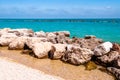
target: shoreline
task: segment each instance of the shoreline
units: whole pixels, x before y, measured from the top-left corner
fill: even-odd
[[[1,65],[0,72],[0,79],[5,80],[11,80],[9,79],[16,80],[20,79],[23,80],[29,80],[27,79],[32,80],[34,79],[35,80],[41,80],[39,79],[46,80],[64,80],[64,79],[57,76],[49,75],[39,70],[34,69],[30,67],[25,67],[27,66],[18,63],[11,59],[3,57],[0,57],[0,67]]]
[[[1,50],[0,55],[1,57],[6,58],[9,60],[13,60],[16,63],[18,63],[34,69],[36,69],[46,73],[47,74],[51,75],[58,76],[66,80],[84,80],[82,79],[90,80],[95,79],[93,80],[100,80],[98,79],[102,80],[106,79],[107,80],[115,80],[112,74],[109,74],[98,69],[101,68],[98,64],[97,66],[99,67],[97,69],[89,71],[87,70],[85,70],[85,66],[84,65],[76,66],[68,64],[63,63],[63,62],[58,60],[42,59],[33,58],[33,57],[29,55],[19,53],[22,51],[18,50],[7,50],[8,47],[0,47],[0,52]],[[96,79],[95,78],[96,75]],[[78,74],[80,75],[77,75]]]
[[[97,36],[91,35],[87,35],[83,38],[78,38],[76,37],[70,38],[70,32],[68,31],[50,32],[38,31],[40,32],[35,32],[30,29],[14,29],[6,28],[0,30],[0,51],[1,51],[0,55],[6,57],[4,56],[9,57],[21,63],[32,67],[40,70],[47,73],[54,74],[54,75],[62,77],[69,80],[80,79],[80,80],[84,79],[89,80],[93,79],[96,80],[100,79],[101,80],[106,77],[107,77],[108,80],[112,80],[113,78],[109,76],[108,77],[108,73],[104,73],[101,71],[100,70],[100,66],[96,65],[98,64],[104,67],[105,69],[105,71],[110,72],[118,79],[120,78],[119,72],[120,64],[120,45],[116,43],[108,42],[110,41],[105,42],[101,39],[95,37]],[[8,46],[6,48],[6,50],[4,46]],[[86,67],[82,66],[85,65]]]

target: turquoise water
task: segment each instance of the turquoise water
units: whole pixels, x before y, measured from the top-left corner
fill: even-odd
[[[75,36],[80,37],[84,37],[86,35],[94,35],[98,37],[98,38],[102,38],[105,41],[109,41],[116,42],[120,43],[120,19],[0,19],[0,28],[26,28],[33,29],[35,31],[40,31],[42,30],[46,32],[58,31],[62,31],[65,30],[70,31],[71,35],[71,37]]]

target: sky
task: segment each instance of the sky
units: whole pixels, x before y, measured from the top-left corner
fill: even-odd
[[[0,18],[120,18],[120,0],[0,0]]]

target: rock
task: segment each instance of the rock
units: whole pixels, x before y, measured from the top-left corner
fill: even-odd
[[[73,49],[77,49],[81,47],[77,44],[68,44],[66,47],[66,51],[70,51],[68,52],[75,50]]]
[[[27,40],[25,44],[27,44],[25,45],[32,49],[33,47],[34,42],[35,43],[46,42],[47,42],[47,38],[37,37],[31,37],[27,38]]]
[[[32,50],[23,50],[22,49],[21,54],[28,54],[32,53]]]
[[[120,54],[113,62],[113,66],[120,69]]]
[[[120,54],[116,51],[112,51],[107,54],[100,57],[97,57],[97,58],[101,65],[102,62],[103,63],[110,66],[110,65],[114,63],[112,63],[119,55]]]
[[[64,35],[66,37],[70,37],[70,32],[68,31],[60,31],[56,32],[52,32],[58,36],[59,35]]]
[[[48,56],[48,53],[51,49],[53,44],[49,42],[41,42],[39,43],[35,43],[33,44],[33,48],[32,49],[35,55],[39,58],[43,58]]]
[[[116,80],[120,80],[120,69],[118,69],[113,67],[109,67],[106,69],[110,72],[114,75],[116,75],[114,76],[118,79]]]
[[[57,43],[66,44],[72,44],[72,39],[68,38],[70,37],[66,37],[63,35],[58,35],[56,38]]]
[[[23,50],[22,49],[21,54],[27,54],[34,57],[37,57],[33,52],[32,50]]]
[[[36,37],[46,37],[46,33],[42,31],[38,32],[35,32],[34,35]]]
[[[97,68],[97,65],[92,61],[90,61],[85,65],[87,71],[88,70],[92,70]]]
[[[57,37],[54,33],[50,32],[51,33],[45,33],[47,34],[47,38],[49,42],[56,44],[57,43],[56,38]]]
[[[1,35],[0,40],[0,45],[3,46],[7,46],[18,37],[14,34],[10,33],[6,33],[6,34]]]
[[[110,51],[112,47],[113,46],[111,42],[105,42],[95,47],[94,51],[94,55],[97,56],[101,56],[107,54],[109,51],[110,53]]]
[[[92,35],[85,35],[85,37],[83,38],[87,39],[96,38],[96,36]]]
[[[47,39],[51,42],[55,44],[58,43],[64,44],[65,43],[71,43],[72,40],[69,38],[70,33],[67,31],[62,31],[58,32],[54,32],[52,33],[50,32],[51,33],[46,33],[47,35]]]
[[[114,42],[112,50],[116,51],[120,53],[120,48],[119,44],[115,43]]]
[[[26,36],[30,37],[34,36],[34,32],[30,29],[11,29],[13,30],[9,30],[9,32],[16,33],[17,31],[17,35],[19,32],[19,36]]]
[[[77,65],[83,64],[91,60],[91,58],[93,54],[93,53],[90,49],[82,48],[78,47],[80,48],[72,47],[72,50],[70,51],[66,51],[64,55],[62,57],[62,61],[67,62],[72,64]],[[67,50],[68,50],[68,49],[67,48]]]
[[[81,46],[79,47],[91,49],[92,50],[97,46],[102,43],[102,40],[100,39],[95,38],[91,38],[87,39],[79,38],[74,37],[72,40],[72,44],[79,44]]]
[[[29,37],[19,37],[17,38],[9,44],[8,49],[11,50],[20,50],[24,48],[24,45],[28,38]]]
[[[16,36],[20,37],[21,35],[19,31],[10,31],[12,30],[8,31],[8,33],[14,33]]]
[[[0,35],[2,35],[8,33],[9,30],[12,30],[9,28],[3,28],[5,29],[0,29]]]
[[[50,59],[60,59],[63,54],[65,53],[66,49],[66,44],[53,44],[52,49],[49,51],[48,56]]]

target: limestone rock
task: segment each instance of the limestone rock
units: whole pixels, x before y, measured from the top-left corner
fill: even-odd
[[[66,37],[70,37],[70,32],[68,31],[60,31],[56,32],[52,32],[58,36],[59,35],[64,35]]]
[[[120,69],[120,54],[113,62],[113,66]]]
[[[3,46],[7,46],[18,37],[14,34],[8,33],[5,34],[1,35],[0,40],[0,45]]]
[[[35,32],[34,35],[36,37],[46,37],[46,33],[42,31],[38,32]]]
[[[72,39],[69,38],[64,36],[65,35],[59,35],[56,37],[56,41],[57,43],[66,44],[72,44]]]
[[[57,37],[54,33],[50,32],[51,33],[46,33],[48,41],[55,44],[56,42],[57,44],[56,40],[56,36]]]
[[[97,57],[98,60],[105,64],[109,64],[115,60],[119,55],[120,54],[116,51],[112,51],[107,54],[100,57]]]
[[[2,35],[8,33],[9,30],[12,30],[9,28],[3,28],[5,29],[0,29],[0,35]]]
[[[118,69],[113,67],[109,67],[106,69],[110,72],[114,75],[116,75],[114,76],[118,79],[116,80],[120,80],[120,69]]]
[[[70,34],[68,31],[60,31],[58,32],[54,32],[46,33],[47,35],[48,40],[51,42],[55,44],[58,43],[64,44],[65,43],[71,43],[72,40],[69,38]]]
[[[34,33],[31,29],[22,28],[24,29],[15,29],[9,30],[9,33],[15,33],[15,35],[17,31],[17,35],[19,32],[19,36],[26,36],[31,37],[35,34]]]
[[[49,42],[41,42],[39,43],[35,43],[33,44],[33,48],[32,49],[35,55],[39,58],[43,58],[48,56],[48,52],[50,51],[53,44]]]
[[[28,38],[29,37],[19,37],[17,38],[9,44],[8,49],[11,50],[20,50],[24,48],[24,45]]]
[[[105,42],[95,47],[94,52],[95,56],[101,56],[107,54],[109,51],[110,53],[110,51],[112,47],[113,46],[111,42]]]
[[[91,55],[92,57],[93,53],[90,49],[82,48],[75,48],[73,47],[71,51],[66,51],[65,53],[62,57],[62,61],[64,61],[72,64],[77,65],[83,64],[91,60]]]
[[[55,44],[51,47],[53,48],[49,51],[48,56],[49,58],[54,59],[60,59],[63,54],[65,53],[66,49],[66,44]]]
[[[92,35],[85,35],[85,37],[83,38],[87,39],[96,38],[96,36]]]
[[[112,50],[116,51],[120,53],[120,45],[116,43],[114,43],[113,46]]]
[[[91,49],[92,50],[97,46],[102,43],[102,40],[100,39],[90,37],[92,38],[86,38],[82,39],[84,38],[79,38],[73,37],[72,40],[72,44],[79,44],[81,46],[79,47]]]
[[[28,38],[27,39],[27,40],[25,44],[30,48],[32,49],[33,47],[34,42],[35,43],[46,42],[47,42],[47,38],[37,37],[30,37]]]

